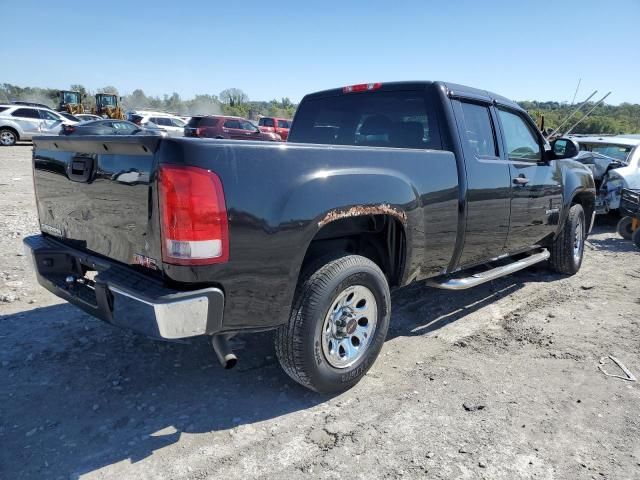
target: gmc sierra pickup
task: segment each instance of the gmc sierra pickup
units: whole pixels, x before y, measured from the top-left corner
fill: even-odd
[[[227,340],[234,334],[274,329],[276,354],[285,371],[300,384],[323,393],[343,391],[359,381],[374,362],[385,340],[390,320],[390,289],[426,278],[435,287],[454,290],[471,287],[545,260],[554,271],[575,275],[581,266],[585,240],[594,218],[595,187],[588,167],[568,159],[577,153],[574,141],[560,138],[549,146],[526,113],[516,103],[485,91],[442,82],[367,83],[307,95],[298,107],[287,144],[153,137],[38,137],[34,140],[33,173],[41,234],[24,239],[41,286],[104,321],[164,340],[209,335],[218,358],[227,369],[237,362]]]

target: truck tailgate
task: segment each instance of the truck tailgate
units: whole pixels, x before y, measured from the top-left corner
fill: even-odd
[[[37,137],[34,141],[33,168],[35,191],[41,230],[77,248],[82,249],[128,264],[149,264],[150,259],[156,260],[151,269],[161,269],[159,237],[159,222],[154,200],[154,190],[152,180],[155,159],[154,154],[161,140],[156,137],[86,137]]]

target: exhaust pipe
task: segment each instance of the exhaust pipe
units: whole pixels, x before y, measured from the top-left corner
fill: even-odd
[[[233,352],[229,344],[228,339],[225,335],[214,335],[211,340],[213,348],[220,363],[224,369],[230,369],[234,367],[237,363],[237,357]]]

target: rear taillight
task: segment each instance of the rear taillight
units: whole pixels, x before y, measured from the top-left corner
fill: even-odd
[[[162,258],[165,263],[181,265],[201,265],[227,262],[229,255],[228,226],[226,208],[223,189],[219,177],[211,171],[195,167],[168,165],[161,165],[159,173],[159,200],[161,220],[162,244]]]
[[[364,84],[359,84],[348,86],[343,87],[343,93],[351,93],[369,91],[379,89],[382,85],[382,83],[368,83]]]

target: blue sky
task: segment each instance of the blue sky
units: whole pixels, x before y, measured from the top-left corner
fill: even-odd
[[[196,1],[173,1],[45,2],[4,0],[0,39],[3,48],[0,83],[59,88],[79,83],[93,89],[113,84],[123,94],[139,88],[152,95],[177,92],[186,99],[199,92],[216,94],[228,87],[242,88],[254,101],[288,96],[296,102],[307,92],[361,82],[424,79],[445,80],[491,90],[518,101],[526,99],[571,101],[579,78],[583,79],[578,98],[585,98],[594,90],[613,91],[607,103],[640,102],[640,0],[615,0],[608,2],[585,0],[534,1],[530,0],[352,1]]]

